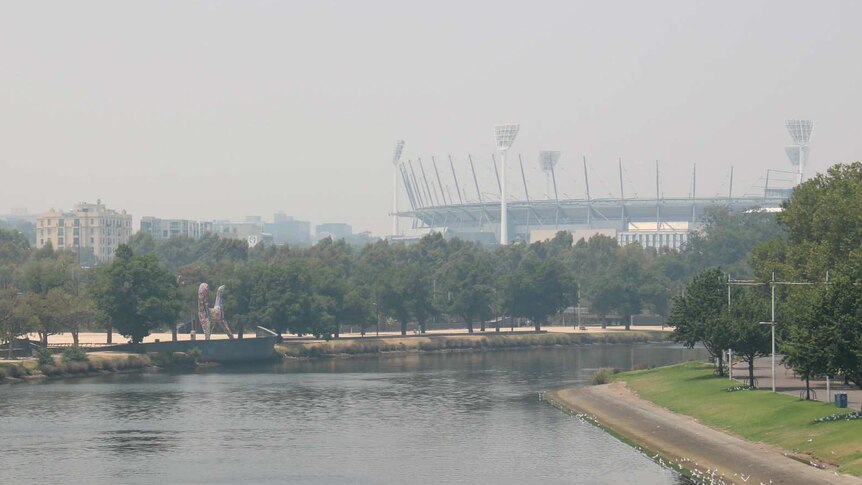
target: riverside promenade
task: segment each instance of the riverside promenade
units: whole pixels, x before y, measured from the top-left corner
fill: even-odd
[[[854,386],[845,386],[842,380],[833,380],[831,384],[831,397],[827,390],[826,379],[811,379],[810,386],[814,391],[810,398],[825,402],[833,402],[835,392],[847,393],[848,397],[848,409],[859,411],[862,407],[862,390]],[[799,398],[805,387],[805,382],[797,377],[793,370],[779,364],[782,356],[776,355],[776,391]],[[763,357],[755,360],[754,373],[758,389],[771,389],[771,357]],[[733,375],[735,380],[743,381],[748,379],[748,368],[746,362],[737,362],[733,367]]]
[[[594,417],[598,424],[627,439],[650,450],[650,456],[657,453],[664,459],[663,464],[678,471],[693,470],[697,483],[736,484],[862,484],[862,479],[840,474],[830,470],[820,470],[786,455],[783,450],[766,444],[751,442],[730,434],[704,425],[690,417],[674,413],[653,403],[640,398],[628,389],[622,381],[610,384],[563,390],[551,393],[548,398],[573,411]]]
[[[583,330],[568,326],[550,326],[542,326],[543,331],[547,333],[585,334],[606,333],[627,333],[623,326],[609,326],[604,329],[598,326],[589,326]],[[445,335],[470,335],[477,336],[498,334],[492,326],[487,327],[485,332],[480,332],[477,326],[473,334],[469,334],[465,328],[440,329],[430,330],[424,334],[420,334],[409,331],[405,337]],[[85,346],[106,345],[106,332],[80,332],[78,341]],[[71,345],[73,341],[71,334],[67,333],[49,335],[48,339],[49,345]],[[531,334],[535,331],[532,326],[515,327],[513,332],[509,327],[502,326],[499,334],[509,335],[513,334]],[[163,342],[170,341],[172,337],[169,332],[151,333],[144,339],[144,343],[159,341]],[[672,328],[659,326],[633,326],[631,331],[659,331],[671,333]],[[398,330],[387,329],[379,332],[379,337],[398,338],[403,338]],[[363,338],[359,332],[350,332],[348,327],[342,333],[340,338],[349,339]],[[314,337],[298,337],[291,335],[284,335],[285,340],[295,340],[314,341]],[[365,332],[365,338],[379,338],[377,333],[373,326]],[[113,336],[113,344],[125,343],[127,339],[115,332]],[[190,334],[178,334],[178,341],[190,340]],[[226,334],[214,333],[212,339],[227,339]],[[38,341],[38,334],[28,334],[29,338],[34,341]],[[248,338],[254,337],[255,333],[246,332],[243,337]],[[198,333],[196,337],[199,341],[204,339],[203,334]]]

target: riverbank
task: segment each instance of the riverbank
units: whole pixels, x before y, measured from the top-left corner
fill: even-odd
[[[602,333],[597,332],[573,333],[528,333],[524,332],[510,333],[487,332],[483,334],[431,335],[380,337],[369,337],[328,341],[305,341],[287,340],[276,345],[276,351],[289,358],[342,357],[399,352],[422,352],[467,351],[575,345],[643,343],[668,341],[670,333],[659,331],[633,331],[623,332],[614,331]]]
[[[40,364],[36,358],[32,358],[20,360],[0,360],[0,383],[16,383],[49,379],[58,379],[74,377],[83,377],[118,372],[140,372],[155,365],[148,355],[113,352],[88,353],[86,360],[80,360],[64,362],[56,355],[52,364]]]
[[[608,326],[604,328],[597,326],[587,326],[582,328],[574,326],[549,325],[541,327],[544,333],[566,334],[621,333],[628,333],[632,331],[652,332],[670,334],[674,328],[665,326],[636,326],[627,332],[623,326]],[[477,330],[475,334],[469,334],[466,328],[452,328],[430,329],[426,333],[418,336],[445,336],[461,335],[465,336],[494,334],[503,335],[526,335],[535,333],[532,326],[518,327],[501,326],[501,332],[497,333],[494,327],[489,326],[486,332],[482,333]],[[356,327],[344,326],[340,335],[342,339],[368,339],[372,337],[401,338],[400,330],[395,324],[383,325],[380,329],[369,329],[363,336]],[[79,346],[90,348],[126,343],[126,339],[115,333],[113,337],[113,344],[107,344],[107,333],[103,332],[81,332],[78,336]],[[48,335],[49,346],[56,346],[65,347],[74,345],[73,335],[67,333]],[[154,332],[143,338],[143,343],[168,342],[174,340],[170,332]],[[305,341],[316,340],[307,336],[284,335],[284,341]],[[191,341],[191,334],[177,334],[177,341]],[[214,333],[211,338],[215,340],[223,340],[228,338],[224,333]],[[32,341],[38,341],[40,337],[36,334],[28,334],[27,337]],[[252,332],[244,332],[244,339],[253,338],[257,335]],[[195,337],[199,341],[203,339],[203,335],[199,334]],[[411,332],[410,336],[418,335]]]
[[[862,420],[821,422],[814,420],[847,410],[839,410],[827,404],[801,401],[785,395],[776,395],[766,391],[727,391],[740,383],[712,376],[712,367],[700,363],[688,363],[657,369],[617,374],[612,384],[557,391],[546,395],[547,401],[571,412],[585,415],[624,440],[646,449],[655,460],[698,479],[714,478],[717,483],[862,483],[858,476],[862,474]]]

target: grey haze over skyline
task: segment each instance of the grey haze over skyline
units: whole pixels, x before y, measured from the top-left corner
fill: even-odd
[[[807,176],[836,163],[861,159],[862,139],[859,134],[862,28],[862,3],[831,1],[705,2],[683,1],[641,2],[269,2],[84,2],[2,2],[0,13],[0,214],[20,205],[35,213],[101,198],[109,207],[128,210],[135,216],[236,219],[252,214],[268,217],[277,210],[315,223],[343,221],[380,235],[389,233],[393,143],[406,139],[405,158],[453,155],[463,177],[467,152],[484,161],[483,189],[494,193],[493,170],[487,163],[494,148],[493,124],[516,121],[522,126],[511,153],[523,153],[532,197],[541,197],[546,182],[535,166],[538,149],[562,150],[558,179],[561,193],[583,195],[581,155],[588,158],[593,196],[618,195],[617,158],[624,159],[626,195],[654,196],[655,160],[659,161],[664,195],[688,196],[693,162],[697,164],[698,196],[725,194],[730,165],[734,166],[734,194],[751,193],[768,168],[791,169],[782,148],[792,142],[783,125],[789,117],[815,120]],[[523,196],[517,164],[509,163],[510,194]]]

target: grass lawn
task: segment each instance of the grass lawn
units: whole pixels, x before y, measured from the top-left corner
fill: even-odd
[[[789,451],[805,453],[821,461],[835,464],[844,473],[862,476],[862,420],[814,423],[814,419],[849,410],[839,409],[830,404],[813,401],[801,401],[791,396],[772,393],[766,390],[728,392],[727,389],[741,383],[713,376],[711,364],[690,362],[684,364],[641,371],[628,372],[616,375],[614,379],[622,380],[642,397],[675,412],[691,416],[706,424],[729,431],[746,439],[775,445]]]

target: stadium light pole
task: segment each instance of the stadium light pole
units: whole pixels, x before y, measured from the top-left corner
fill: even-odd
[[[506,194],[506,172],[505,161],[506,153],[511,146],[519,131],[519,124],[509,123],[496,125],[494,131],[497,149],[501,152],[501,196],[500,215],[501,219],[500,226],[500,245],[508,245],[508,220]]]
[[[539,156],[538,159],[541,170],[546,173],[546,198],[550,199],[551,191],[553,188],[554,200],[558,199],[557,194],[554,169],[561,156],[561,151],[552,151],[544,150],[539,152]]]
[[[393,157],[393,209],[392,232],[392,236],[398,236],[398,214],[397,180],[399,169],[399,164],[405,143],[403,139],[396,142]]]
[[[787,120],[785,125],[795,144],[785,148],[788,157],[793,165],[797,166],[797,184],[801,184],[803,176],[805,164],[810,153],[809,144],[810,138],[813,128],[813,121],[809,120],[797,120]]]

